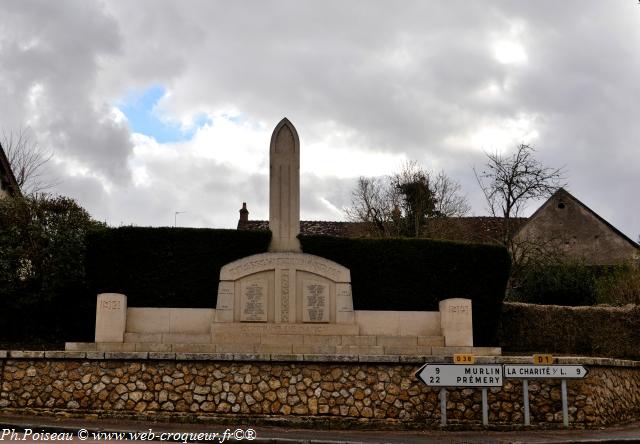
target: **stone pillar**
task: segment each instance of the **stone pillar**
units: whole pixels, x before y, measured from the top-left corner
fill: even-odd
[[[471,299],[455,298],[440,301],[439,306],[442,336],[444,336],[445,342],[445,346],[473,346],[472,311],[472,303]]]
[[[270,188],[269,227],[272,232],[272,238],[268,251],[275,252],[302,252],[297,236],[300,230],[299,210],[300,202],[300,191],[299,178],[300,160],[299,139],[295,128],[288,119],[284,118],[275,128],[272,135],[270,147]]]
[[[97,296],[96,318],[95,337],[95,342],[123,342],[126,324],[127,299],[125,295],[113,293],[102,293]]]

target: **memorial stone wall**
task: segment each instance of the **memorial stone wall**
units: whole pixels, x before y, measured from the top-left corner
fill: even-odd
[[[240,356],[231,356],[232,360],[204,360],[187,356],[177,360],[60,358],[74,352],[48,352],[49,358],[44,356],[45,352],[8,352],[0,352],[0,412],[72,413],[155,419],[182,417],[187,420],[233,419],[236,414],[255,423],[289,420],[328,421],[336,427],[378,427],[384,424],[404,428],[438,427],[440,418],[438,388],[427,387],[413,376],[422,362],[296,362],[242,361]],[[640,362],[606,359],[576,358],[572,360],[589,366],[588,378],[568,381],[569,424],[574,427],[597,427],[640,419]],[[509,427],[522,425],[523,407],[521,381],[507,379],[503,386],[488,389],[489,423]],[[559,380],[539,380],[529,382],[532,427],[562,426]],[[482,420],[480,389],[459,388],[449,390],[447,401],[447,417],[450,424],[477,426]],[[508,362],[509,358],[491,358],[496,362]]]

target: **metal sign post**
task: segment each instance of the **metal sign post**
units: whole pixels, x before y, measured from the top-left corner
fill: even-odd
[[[525,415],[525,425],[530,425],[528,390],[528,379],[561,379],[561,390],[563,421],[564,426],[568,427],[569,423],[568,418],[567,379],[581,379],[587,376],[588,370],[581,365],[518,365],[504,364],[504,373],[506,378],[517,379],[523,379],[523,392]]]
[[[440,389],[440,396],[441,418],[441,424],[442,426],[446,426],[447,420],[446,409],[447,395],[447,391],[444,387]]]
[[[528,381],[529,380],[525,379],[523,381],[523,392],[524,414],[524,425],[529,427],[530,423],[529,399]]]
[[[483,425],[486,426],[488,425],[488,407],[487,392],[487,388],[483,386],[482,391],[482,407],[483,421]]]
[[[563,423],[566,428],[569,424],[568,419],[568,415],[567,388],[566,379],[562,379],[561,382],[562,407],[563,417]]]

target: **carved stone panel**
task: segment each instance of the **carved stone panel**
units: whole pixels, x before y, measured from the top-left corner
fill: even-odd
[[[455,298],[440,301],[439,305],[441,320],[441,326],[442,334],[445,338],[445,346],[473,346],[472,309],[472,304],[471,299]]]
[[[336,323],[352,323],[355,319],[355,315],[353,307],[353,301],[351,289],[351,285],[347,283],[336,284]]]
[[[339,264],[321,257],[309,254],[283,253],[263,253],[246,257],[230,263],[223,266],[220,272],[220,280],[234,281],[243,277],[256,273],[269,270],[289,268],[313,273],[327,278],[335,282],[351,282],[349,269]]]
[[[330,285],[314,280],[302,280],[303,322],[317,322],[321,323],[330,321]]]
[[[254,279],[242,283],[241,288],[241,308],[240,306],[241,321],[248,322],[267,322],[267,316],[268,284],[268,279]]]
[[[216,309],[216,322],[233,322],[234,302],[235,295],[234,290],[234,282],[222,281],[219,284],[218,291]]]
[[[95,337],[95,342],[123,342],[126,323],[127,299],[124,294],[108,293],[102,293],[97,296]]]

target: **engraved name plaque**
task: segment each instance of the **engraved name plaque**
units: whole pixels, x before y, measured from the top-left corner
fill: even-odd
[[[329,298],[330,299],[329,285],[317,281],[307,280],[303,280],[302,284],[303,288],[303,322],[330,322]]]
[[[254,280],[243,283],[241,291],[241,321],[246,322],[267,322],[267,303],[268,283],[266,279],[262,279],[260,280]]]

